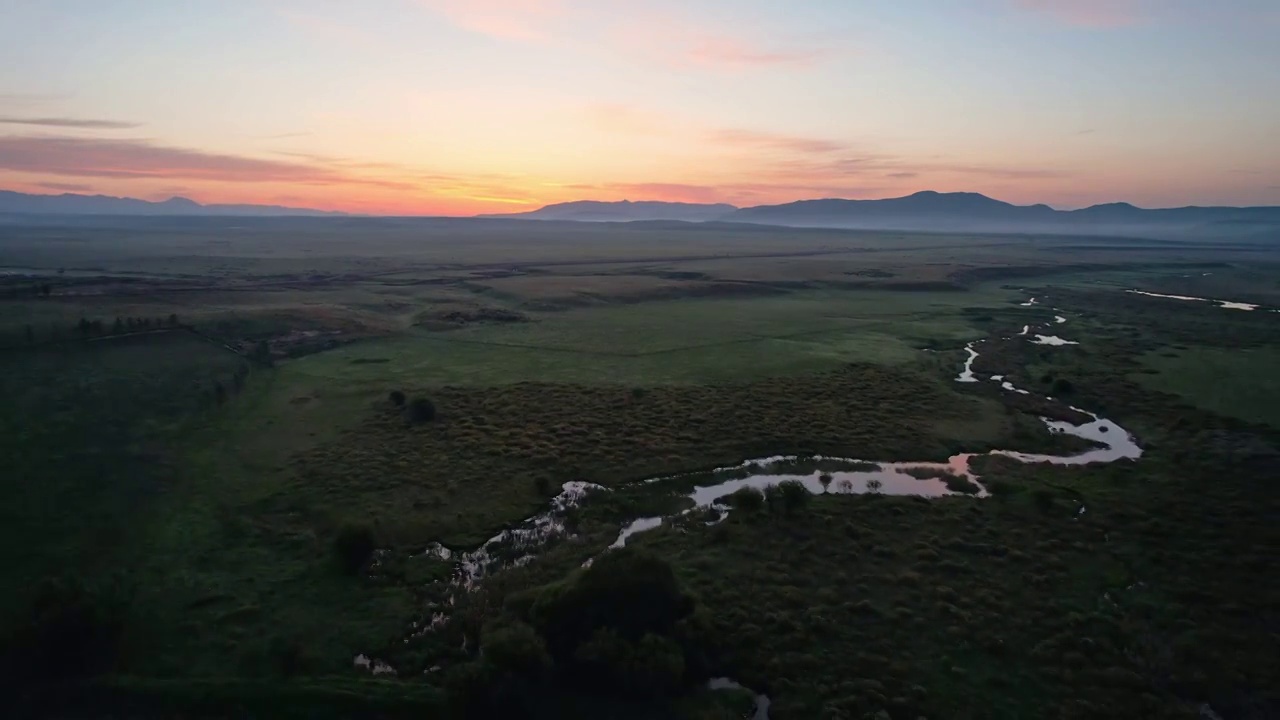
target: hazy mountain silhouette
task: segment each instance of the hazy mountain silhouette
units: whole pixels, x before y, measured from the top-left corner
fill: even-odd
[[[707,204],[647,201],[635,202],[624,200],[619,202],[578,201],[549,205],[535,211],[519,213],[481,215],[477,217],[514,219],[590,221],[597,222],[621,222],[651,220],[674,220],[696,222],[722,219],[737,210],[735,206],[727,204]]]
[[[67,194],[53,195],[28,194],[0,190],[0,213],[71,215],[148,215],[171,216],[198,215],[247,216],[323,216],[344,215],[345,213],[269,205],[235,204],[220,204],[204,205],[183,197],[175,197],[162,201],[154,202],[131,198],[96,195]]]
[[[1142,209],[1128,203],[1109,203],[1072,211],[1061,211],[1042,204],[1020,206],[993,199],[977,193],[943,193],[924,191],[906,197],[877,200],[813,200],[741,209],[723,219],[739,222],[806,227],[942,231],[988,231],[1007,232],[1169,236],[1214,234],[1247,235],[1280,233],[1280,207],[1189,207],[1166,209]]]
[[[1143,209],[1122,201],[1071,211],[1056,210],[1044,204],[1014,205],[978,193],[921,191],[905,197],[872,200],[818,199],[743,208],[722,204],[697,204],[654,202],[574,202],[551,205],[529,213],[480,216],[523,219],[595,221],[674,220],[702,222],[715,221],[801,227],[881,230],[1041,233],[1167,237],[1190,236],[1255,236],[1280,238],[1280,207],[1189,207],[1166,209]]]
[[[1040,234],[1109,235],[1162,238],[1197,237],[1280,239],[1280,207],[1195,207],[1144,209],[1121,201],[1069,211],[1056,210],[1044,204],[1016,205],[975,193],[922,191],[905,197],[871,200],[819,199],[742,208],[731,205],[643,201],[582,201],[553,204],[530,212],[476,216],[482,218],[592,222],[674,221],[679,222],[722,222],[795,227],[946,232],[994,232]],[[339,216],[345,213],[266,205],[203,205],[181,196],[158,202],[98,195],[39,195],[0,191],[0,214],[156,216]]]

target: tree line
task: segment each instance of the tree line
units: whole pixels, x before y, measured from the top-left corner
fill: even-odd
[[[176,328],[183,327],[178,314],[171,314],[166,317],[116,317],[110,323],[106,319],[81,317],[73,326],[65,327],[52,326],[45,332],[38,331],[35,325],[28,323],[23,326],[23,339],[26,344],[33,345],[41,342],[80,338],[84,339],[115,336],[145,331]]]

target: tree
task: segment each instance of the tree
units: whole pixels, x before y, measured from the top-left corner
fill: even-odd
[[[88,320],[83,317],[82,316],[77,324],[77,328],[81,336],[88,337],[91,327],[91,326]]]
[[[873,493],[879,492],[883,485],[882,481],[876,479],[872,479],[867,481],[866,485],[868,492]]]
[[[1072,393],[1074,389],[1071,382],[1063,378],[1059,378],[1053,382],[1052,391],[1055,396],[1068,395]]]
[[[214,395],[217,406],[224,404],[227,398],[227,393],[226,389],[220,380],[214,382]]]
[[[403,407],[406,402],[406,397],[405,393],[399,390],[394,390],[389,393],[389,400],[394,407]]]
[[[834,477],[829,473],[824,472],[819,475],[819,481],[822,486],[825,493],[829,491],[829,487]]]
[[[48,298],[51,294],[51,288],[49,284],[42,284],[40,287],[40,294]]]
[[[787,480],[773,487],[777,490],[768,497],[771,507],[786,514],[791,514],[802,508],[809,500],[811,496],[808,490],[801,482],[794,480]]]
[[[348,575],[358,574],[370,560],[376,548],[375,538],[372,530],[367,524],[359,523],[345,523],[339,529],[333,540],[333,552],[341,570]]]
[[[25,337],[27,344],[33,344],[35,341],[35,336],[33,326],[27,323],[24,328]]]
[[[677,623],[694,611],[694,600],[681,587],[670,565],[658,557],[625,548],[604,553],[588,568],[571,580],[549,586],[539,594],[531,610],[533,622],[545,639],[552,655],[558,662],[571,661],[578,647],[593,638],[598,630],[606,627],[628,642],[637,642],[646,634],[670,635]]]
[[[499,669],[509,672],[532,677],[541,677],[550,670],[552,663],[543,638],[530,626],[521,622],[489,626],[483,629],[481,645],[485,659]]]
[[[743,487],[733,493],[729,497],[729,502],[734,507],[752,513],[758,512],[764,508],[765,502],[765,495],[759,490],[752,487]]]
[[[124,323],[120,317],[116,317],[112,326],[112,334],[120,334],[124,332]]]
[[[414,423],[424,423],[432,421],[436,415],[436,409],[433,403],[429,400],[425,398],[417,398],[409,403],[408,412],[410,421]]]
[[[179,319],[176,313],[174,314],[170,314],[168,318],[168,325],[175,327],[179,325]]]

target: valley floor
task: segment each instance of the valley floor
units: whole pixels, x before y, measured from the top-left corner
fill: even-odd
[[[193,236],[178,246],[152,234],[131,249],[109,236],[52,262],[36,242],[0,237],[0,263],[27,269],[0,285],[4,451],[6,677],[21,683],[28,708],[104,708],[160,716],[212,716],[247,708],[269,715],[356,717],[505,712],[533,716],[738,717],[752,706],[752,693],[702,690],[708,677],[728,677],[770,698],[770,718],[1198,717],[1202,704],[1231,720],[1275,712],[1280,675],[1272,658],[1280,590],[1267,570],[1280,541],[1271,472],[1280,458],[1279,390],[1266,372],[1280,340],[1280,258],[1264,248],[1162,247],[1120,240],[773,231],[749,237],[626,228],[556,230],[539,252],[508,238],[372,234],[357,257],[337,238]],[[683,512],[708,471],[778,454],[925,462],[996,449],[1070,456],[1090,443],[1049,429],[1041,417],[1081,423],[1083,408],[1134,434],[1142,458],[1075,468],[980,456],[971,462],[989,496],[918,497],[834,491],[795,499],[734,497],[732,512]],[[580,599],[625,581],[610,573],[654,578],[682,619],[614,642],[556,624]],[[567,481],[602,487],[559,511],[548,544],[494,546],[501,559],[471,591],[459,590],[457,556],[545,511]],[[1257,303],[1257,311],[1127,293],[1128,289]],[[624,525],[643,516],[669,519],[603,556]],[[433,403],[432,419],[412,423],[391,392]],[[976,383],[955,382],[974,342]],[[1037,333],[1078,344],[1035,344]],[[614,556],[597,572],[583,561]]]

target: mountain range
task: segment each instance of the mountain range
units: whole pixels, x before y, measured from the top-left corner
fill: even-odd
[[[730,204],[705,204],[655,201],[634,201],[624,200],[619,202],[579,201],[549,205],[535,211],[519,213],[479,215],[483,218],[586,221],[599,222],[666,220],[701,222],[722,220],[740,209]]]
[[[1088,234],[1179,235],[1209,232],[1233,235],[1280,232],[1280,207],[1188,207],[1164,209],[1142,209],[1128,203],[1108,203],[1070,211],[1057,210],[1044,204],[1016,205],[975,193],[922,191],[905,197],[871,200],[819,199],[741,208],[719,204],[603,202],[572,202],[547,206],[533,212],[495,216],[533,220],[582,220],[624,222],[643,220],[696,220],[801,227],[888,230],[951,231],[981,231]]]
[[[340,216],[346,213],[269,205],[235,204],[216,204],[204,205],[183,197],[173,197],[167,200],[155,202],[132,198],[97,195],[67,194],[53,195],[29,194],[0,190],[0,213],[28,214],[77,215],[217,216]]]
[[[1219,237],[1280,239],[1280,207],[1187,207],[1163,209],[1143,209],[1127,203],[1102,204],[1076,210],[1057,210],[1044,204],[1016,205],[975,193],[922,191],[905,197],[871,200],[819,199],[741,208],[726,204],[706,204],[651,201],[579,201],[549,205],[531,212],[476,216],[485,219],[602,222],[669,221],[735,223],[796,227],[910,231],[1042,233],[1088,235],[1123,235],[1139,237]],[[205,205],[180,197],[158,202],[98,195],[38,195],[0,191],[0,214],[184,216],[338,216],[344,213],[267,205]]]

